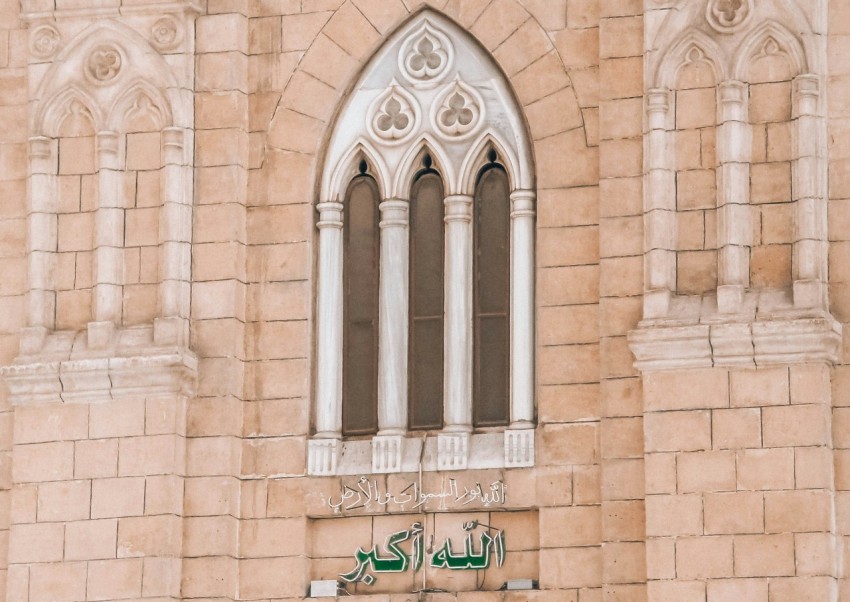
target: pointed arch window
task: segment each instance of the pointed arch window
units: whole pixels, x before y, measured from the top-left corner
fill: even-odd
[[[503,74],[481,47],[451,21],[426,10],[393,35],[368,65],[338,118],[325,158],[319,210],[315,432],[309,443],[308,470],[311,474],[345,474],[415,470],[453,469],[533,465],[534,429],[533,318],[534,176],[529,142],[521,112]],[[503,430],[504,455],[494,455],[492,446]]]
[[[422,169],[417,175],[411,191],[409,272],[410,276],[408,348],[408,400],[409,429],[416,430],[441,428],[443,417],[443,370],[444,252],[444,186],[440,174],[432,168],[430,155],[425,155]]]

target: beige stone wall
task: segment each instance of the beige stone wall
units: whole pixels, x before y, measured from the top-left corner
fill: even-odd
[[[352,566],[354,552],[421,518],[436,536],[460,538],[456,525],[475,518],[507,531],[507,565],[484,574],[427,572],[424,585],[451,591],[413,596],[423,576],[380,576],[377,586],[350,586],[354,600],[460,602],[684,602],[848,600],[850,372],[816,333],[784,356],[765,359],[756,333],[782,321],[828,319],[827,309],[781,305],[796,294],[799,208],[794,188],[795,121],[793,68],[771,58],[754,62],[745,76],[750,128],[748,294],[776,300],[777,311],[737,321],[711,313],[652,315],[651,252],[656,250],[648,207],[648,83],[661,21],[697,0],[209,0],[191,6],[138,2],[0,0],[0,365],[7,366],[0,404],[0,600],[299,600],[313,579],[332,579]],[[438,490],[449,475],[469,484],[505,481],[509,502],[495,510],[478,502],[452,513],[431,502],[419,513],[362,509],[336,514],[325,501],[357,476],[307,477],[306,460],[314,409],[318,181],[335,117],[366,63],[397,28],[425,6],[451,17],[491,53],[513,89],[527,121],[536,172],[536,457],[534,467],[424,474],[428,486]],[[703,63],[694,59],[671,80],[675,233],[668,248],[675,276],[670,296],[707,307],[722,283],[719,191],[720,79]],[[130,29],[127,39],[165,60],[143,76],[168,78],[170,123],[136,103],[119,126],[118,169],[103,163],[102,124],[74,109],[54,133],[38,131],[39,78],[86,37],[85,27],[110,20]],[[848,121],[850,10],[837,1],[764,0],[763,5],[805,20],[826,60],[820,69],[827,169],[829,310],[839,324],[850,321]],[[97,253],[103,190],[120,192],[120,278],[119,297],[118,317],[98,318]],[[42,213],[55,216],[52,325],[36,320],[31,226]],[[36,134],[54,143],[55,209],[40,209],[37,147]],[[730,366],[716,336],[742,326],[746,360]],[[667,351],[635,359],[635,331],[658,340]],[[541,592],[495,592],[507,578],[536,578]],[[54,24],[60,36],[57,54],[43,53],[35,31]],[[168,14],[178,21],[178,41],[162,41],[156,25]],[[416,474],[374,475],[383,490],[419,478]],[[120,173],[120,185],[109,187],[108,171]]]

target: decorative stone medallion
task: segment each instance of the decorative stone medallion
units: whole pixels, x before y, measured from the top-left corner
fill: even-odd
[[[121,70],[123,61],[121,52],[118,48],[112,45],[102,45],[94,47],[85,62],[85,72],[88,78],[96,83],[103,84],[109,83],[117,77]]]
[[[43,59],[47,59],[51,57],[56,53],[61,41],[61,36],[55,28],[49,25],[44,25],[37,28],[32,32],[30,42],[30,49],[32,54],[37,57]]]
[[[446,137],[454,139],[462,139],[473,133],[481,122],[484,103],[479,93],[471,86],[467,84],[457,77],[447,88],[438,95],[432,111],[432,120],[434,128]]]
[[[369,115],[367,125],[372,136],[381,142],[395,144],[404,142],[415,129],[419,121],[419,112],[418,105],[413,97],[393,80],[390,86],[373,102],[368,114]]]
[[[178,46],[182,40],[180,24],[172,17],[167,16],[159,19],[155,22],[151,29],[151,39],[154,46],[159,50],[169,50]]]
[[[744,25],[751,15],[752,11],[752,0],[709,0],[707,7],[706,17],[712,28],[721,33],[731,33],[737,30]]]
[[[426,21],[418,30],[411,34],[401,47],[399,55],[399,66],[404,76],[413,83],[422,83],[436,80],[450,67],[453,59],[453,47],[448,37]]]

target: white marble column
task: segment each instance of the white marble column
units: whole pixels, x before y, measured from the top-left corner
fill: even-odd
[[[185,156],[185,129],[177,127],[169,127],[162,130],[162,151],[163,165],[161,175],[162,201],[159,224],[159,256],[161,281],[159,287],[160,313],[155,322],[155,336],[158,343],[186,344],[188,340],[188,323],[190,296],[191,261],[192,209],[191,187],[186,186],[191,177]]]
[[[58,197],[56,176],[58,160],[56,141],[46,137],[39,136],[30,138],[29,143],[30,177],[29,182],[29,197],[30,203],[28,217],[29,327],[41,330],[41,337],[55,327],[55,296],[54,273],[56,265],[58,226]]]
[[[89,347],[101,347],[107,344],[115,327],[121,323],[122,307],[124,221],[123,174],[119,144],[122,138],[117,132],[105,131],[97,133],[98,180],[98,206],[95,218],[93,317],[94,322],[89,324]]]
[[[473,240],[472,219],[473,197],[466,195],[448,195],[445,200],[445,312],[444,335],[444,428],[438,436],[438,469],[443,470],[466,469],[469,447],[469,438],[472,428],[473,314]]]
[[[409,242],[409,201],[391,198],[380,203],[381,219],[380,265],[378,413],[379,435],[403,435],[407,429],[408,300]]]
[[[719,85],[721,122],[717,138],[718,177],[717,200],[718,245],[719,249],[717,302],[720,313],[735,313],[740,310],[745,289],[749,287],[750,255],[752,227],[751,210],[749,203],[750,169],[752,137],[750,126],[747,119],[747,85],[738,81],[725,81]]]
[[[338,202],[322,202],[317,206],[321,216],[318,223],[319,233],[319,254],[317,304],[317,335],[316,438],[340,438],[342,425],[342,357],[343,307],[343,223],[342,218],[343,204]]]
[[[511,193],[511,262],[510,345],[511,386],[510,399],[510,425],[505,434],[505,467],[533,466],[534,462],[534,303],[534,238],[535,192],[528,190],[518,190]]]
[[[792,192],[795,205],[795,224],[792,267],[793,277],[794,305],[799,308],[828,308],[828,295],[826,286],[828,253],[826,192],[823,185],[822,161],[825,154],[822,121],[819,115],[820,82],[817,75],[805,74],[794,79],[794,100],[793,113],[794,123],[792,177]]]
[[[528,190],[518,190],[511,193],[511,293],[510,297],[511,341],[511,428],[534,428],[534,375],[533,368],[534,346],[534,238],[535,192]]]
[[[675,212],[676,208],[675,165],[674,148],[670,126],[670,91],[665,88],[649,90],[647,96],[648,143],[644,203],[645,245],[644,267],[645,273],[644,318],[651,319],[665,316],[668,312],[671,297],[676,288],[676,254],[675,250],[676,230]]]
[[[445,200],[445,298],[444,427],[444,432],[469,433],[472,429],[472,326],[473,248],[472,211],[473,197],[465,195],[450,195]]]

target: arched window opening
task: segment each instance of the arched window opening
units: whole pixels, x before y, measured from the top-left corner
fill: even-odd
[[[497,160],[496,152],[491,150],[488,155],[489,162],[479,173],[474,196],[474,308],[473,312],[474,330],[473,413],[474,427],[505,426],[509,422],[510,328],[509,318],[510,308],[510,187],[507,174]]]
[[[379,228],[379,211],[380,193],[375,180],[367,174],[365,162],[360,162],[359,173],[350,183],[345,197],[343,226],[344,230],[344,305],[343,420],[343,434],[348,435],[374,434],[377,430],[378,342]]]
[[[414,430],[441,428],[443,419],[443,357],[444,297],[444,187],[441,175],[433,168],[430,155],[424,154],[422,168],[417,174],[410,194],[410,236],[409,269],[410,278],[409,315],[408,401],[409,405],[409,429]]]

